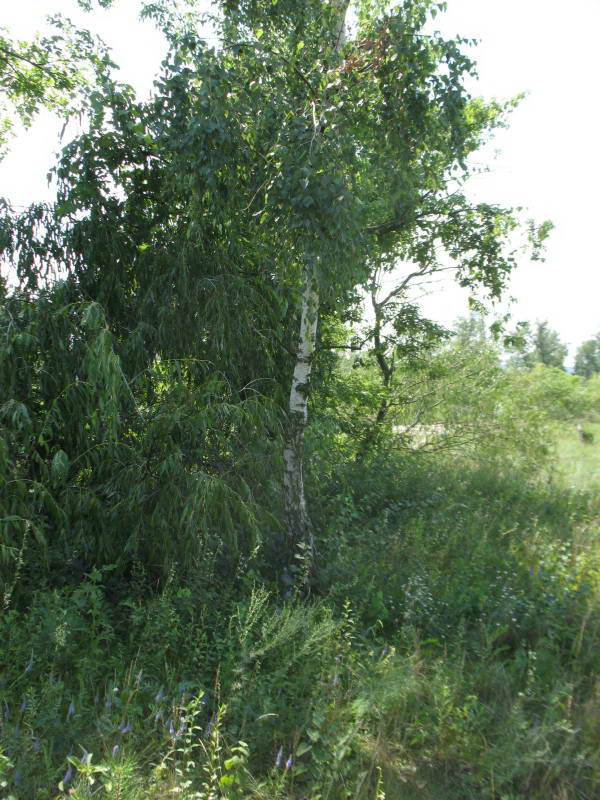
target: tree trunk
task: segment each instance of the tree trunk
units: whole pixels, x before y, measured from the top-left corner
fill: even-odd
[[[302,542],[308,551],[306,555],[311,559],[314,552],[313,534],[304,491],[303,470],[304,433],[308,418],[307,405],[310,375],[316,339],[318,316],[319,296],[315,263],[308,263],[304,273],[301,311],[300,334],[289,400],[288,422],[284,446],[284,496],[292,547]]]
[[[318,257],[307,257],[303,274],[299,340],[290,393],[287,428],[284,441],[284,503],[289,528],[291,549],[302,548],[306,578],[314,569],[314,537],[305,495],[303,476],[304,436],[308,418],[307,407],[310,376],[317,335],[319,292]],[[325,43],[338,57],[345,43],[345,19],[350,0],[335,0],[332,6],[333,14],[333,23],[330,42]],[[318,140],[320,124],[316,119],[313,143]]]
[[[382,376],[383,395],[381,399],[375,420],[371,428],[366,433],[357,451],[356,460],[360,462],[365,459],[385,420],[389,409],[388,393],[394,373],[394,363],[390,364],[386,358],[385,349],[381,339],[382,329],[382,318],[381,305],[376,302],[376,289],[373,289],[371,295],[372,304],[375,316],[374,334],[374,354]]]

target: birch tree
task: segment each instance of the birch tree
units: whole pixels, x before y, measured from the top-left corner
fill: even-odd
[[[165,32],[171,46],[151,100],[140,103],[131,89],[107,74],[90,96],[86,131],[64,148],[56,170],[59,188],[56,204],[2,216],[2,253],[18,273],[22,289],[35,295],[56,269],[64,279],[61,290],[71,303],[92,302],[100,308],[135,409],[154,409],[162,394],[160,375],[167,373],[203,397],[196,439],[184,448],[186,471],[199,470],[235,502],[227,506],[229,541],[243,540],[244,512],[261,504],[285,519],[287,546],[281,548],[284,563],[302,548],[310,567],[317,537],[312,527],[302,478],[311,371],[324,346],[319,319],[345,320],[360,291],[374,287],[379,265],[411,264],[408,275],[434,271],[443,251],[454,261],[457,281],[499,295],[516,260],[503,245],[516,224],[511,212],[491,204],[470,204],[461,187],[469,173],[468,157],[504,119],[511,106],[470,97],[463,84],[475,67],[464,51],[467,43],[422,32],[427,20],[444,5],[430,0],[406,0],[389,11],[377,0],[356,2],[352,35],[346,36],[347,1],[224,0],[213,22],[217,43],[202,38],[196,25],[198,13],[181,16],[170,0],[143,4]],[[194,524],[214,505],[198,498]],[[271,491],[284,463],[278,503]],[[258,414],[244,415],[249,403]],[[187,3],[197,13],[201,4]]]
[[[300,314],[300,332],[289,400],[288,419],[283,453],[284,461],[284,500],[293,545],[303,542],[310,565],[314,557],[314,538],[306,501],[303,477],[304,434],[308,418],[308,405],[309,383],[317,336],[320,290],[319,255],[307,251],[302,276],[302,288]],[[332,3],[331,30],[324,30],[324,55],[331,49],[333,68],[339,68],[346,39],[346,17],[350,0],[336,0]],[[316,98],[313,107],[313,133],[309,153],[309,162],[314,148],[318,147],[324,118],[324,104],[327,98],[327,86],[321,98]]]

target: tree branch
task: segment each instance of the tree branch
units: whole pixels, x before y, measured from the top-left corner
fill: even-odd
[[[73,84],[71,80],[64,75],[44,65],[34,61],[27,57],[9,48],[4,45],[0,44],[0,52],[4,53],[8,56],[25,62],[37,69],[50,75],[56,80],[60,81],[64,89],[65,88],[73,88]]]

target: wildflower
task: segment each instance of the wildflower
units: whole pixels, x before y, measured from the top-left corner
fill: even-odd
[[[122,729],[122,734],[126,734],[133,731],[133,728],[130,722]]]
[[[28,673],[32,671],[33,665],[33,654],[25,667],[24,672]]]
[[[275,767],[277,768],[281,768],[283,761],[283,749],[284,748],[280,747],[277,753],[277,755],[275,761]]]
[[[155,699],[156,702],[160,702],[164,697],[165,696],[161,687],[158,693],[156,694]]]
[[[75,707],[73,702],[71,699],[67,712],[67,719],[72,716],[75,712]]]
[[[292,755],[290,754],[286,762],[285,767],[286,769],[290,769],[292,767],[293,763]]]
[[[175,729],[172,722],[170,722],[169,727],[169,733],[170,735],[174,735],[175,733]]]
[[[112,756],[113,758],[117,756],[119,752],[120,748],[118,744],[115,744],[112,749]]]
[[[156,712],[154,719],[155,723],[162,721],[162,711],[160,710]]]

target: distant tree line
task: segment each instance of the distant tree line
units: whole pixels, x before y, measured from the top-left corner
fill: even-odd
[[[514,352],[510,360],[512,366],[531,368],[538,364],[559,368],[565,370],[565,359],[568,353],[568,346],[561,341],[559,333],[550,327],[548,321],[544,320],[532,324],[528,322],[520,323],[512,338]],[[577,375],[587,378],[600,372],[600,331],[590,339],[583,342],[577,349],[573,372]]]

